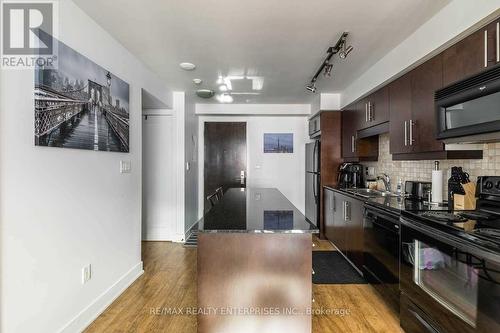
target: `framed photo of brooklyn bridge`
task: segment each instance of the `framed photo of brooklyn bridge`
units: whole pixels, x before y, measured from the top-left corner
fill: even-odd
[[[42,146],[83,149],[102,151],[129,152],[129,85],[107,70],[101,67],[60,41],[55,41],[58,45],[57,67],[36,67],[34,96],[35,104],[35,145]]]

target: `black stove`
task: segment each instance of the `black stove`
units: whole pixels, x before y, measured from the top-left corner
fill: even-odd
[[[434,211],[406,211],[401,215],[406,216],[428,225],[450,233],[450,235],[461,237],[469,241],[475,242],[479,245],[483,245],[491,250],[500,251],[500,177],[479,177],[477,193],[478,194],[477,209],[473,211],[454,210]],[[496,184],[496,186],[491,187],[491,184]]]
[[[402,211],[400,222],[400,285],[401,295],[400,320],[402,328],[408,333],[432,332],[449,333],[461,331],[466,333],[485,332],[500,332],[500,318],[498,314],[500,310],[500,177],[478,177],[476,210],[472,211],[447,210],[443,211]]]

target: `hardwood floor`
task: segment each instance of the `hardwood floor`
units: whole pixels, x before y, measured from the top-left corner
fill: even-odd
[[[196,316],[187,314],[185,309],[196,306],[196,248],[186,248],[181,245],[167,242],[143,242],[142,254],[145,273],[136,281],[87,328],[84,332],[171,332],[196,333]],[[314,333],[345,332],[401,332],[397,315],[388,308],[373,288],[369,285],[313,285],[314,302],[313,307],[315,313],[312,324]],[[315,238],[313,250],[333,250],[332,244]],[[180,309],[184,309],[184,314],[166,313],[166,309]],[[320,314],[321,310],[329,310],[332,314]]]

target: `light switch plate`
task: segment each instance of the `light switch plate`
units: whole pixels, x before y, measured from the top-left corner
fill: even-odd
[[[131,162],[129,161],[125,161],[121,160],[120,163],[120,173],[130,173],[131,171]]]
[[[90,264],[88,265],[83,267],[82,270],[82,284],[84,284],[88,282],[91,278],[92,276],[91,266]]]

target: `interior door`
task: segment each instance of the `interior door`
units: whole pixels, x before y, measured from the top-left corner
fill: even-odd
[[[205,122],[204,129],[204,198],[213,193],[217,188],[222,186],[225,192],[228,188],[240,187],[246,187],[247,165],[246,122]],[[209,202],[205,200],[205,208]]]
[[[157,240],[168,241],[176,238],[176,220],[175,161],[172,157],[175,153],[175,139],[174,135],[175,131],[175,122],[173,116],[167,116],[150,115],[143,117],[142,128],[143,137],[142,186],[142,240]]]

